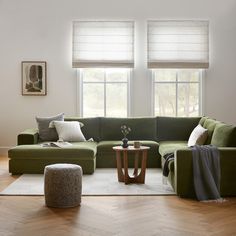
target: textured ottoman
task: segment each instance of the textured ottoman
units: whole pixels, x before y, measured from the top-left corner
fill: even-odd
[[[71,164],[52,164],[54,165],[49,165],[45,167],[44,174],[44,184],[45,202],[48,207],[56,207],[61,208],[74,207],[80,205],[81,201],[82,179],[82,169],[79,165]]]

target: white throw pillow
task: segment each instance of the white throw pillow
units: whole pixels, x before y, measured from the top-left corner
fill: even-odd
[[[74,142],[79,142],[86,141],[86,140],[81,130],[80,123],[76,121],[55,121],[54,124],[59,137],[60,142],[61,141]]]
[[[55,128],[54,120],[49,123],[49,128]],[[82,122],[76,121],[77,122],[80,124],[80,128],[84,127],[84,124]]]
[[[208,134],[208,130],[204,128],[200,125],[200,124],[196,126],[192,132],[189,138],[188,143],[189,148],[190,146],[199,145],[203,145],[205,142],[207,138]]]

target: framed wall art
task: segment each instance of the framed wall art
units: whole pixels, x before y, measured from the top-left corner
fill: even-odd
[[[34,95],[43,96],[47,94],[47,79],[46,62],[44,61],[22,61],[22,95]]]

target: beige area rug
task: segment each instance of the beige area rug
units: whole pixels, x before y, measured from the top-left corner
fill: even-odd
[[[82,184],[82,196],[105,196],[128,195],[176,195],[171,186],[167,185],[163,185],[162,180],[162,176],[161,169],[147,169],[146,174],[145,184],[132,184],[126,185],[123,183],[118,182],[116,169],[102,169],[98,168],[92,175],[83,175]],[[44,195],[44,176],[37,174],[25,174],[21,176],[0,193],[0,195],[14,195],[35,196]]]

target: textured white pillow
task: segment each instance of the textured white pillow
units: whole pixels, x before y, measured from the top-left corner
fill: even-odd
[[[49,123],[49,127],[47,128],[55,128],[54,120]],[[80,124],[80,128],[84,127],[84,124],[82,122],[76,121],[77,122]]]
[[[200,124],[196,126],[192,132],[189,138],[188,143],[189,148],[190,146],[199,145],[203,145],[205,142],[207,138],[208,134],[208,130],[204,128],[200,125]]]
[[[59,137],[60,142],[61,141],[74,142],[79,142],[86,141],[86,140],[82,132],[80,127],[80,123],[76,121],[55,121],[54,124]]]

